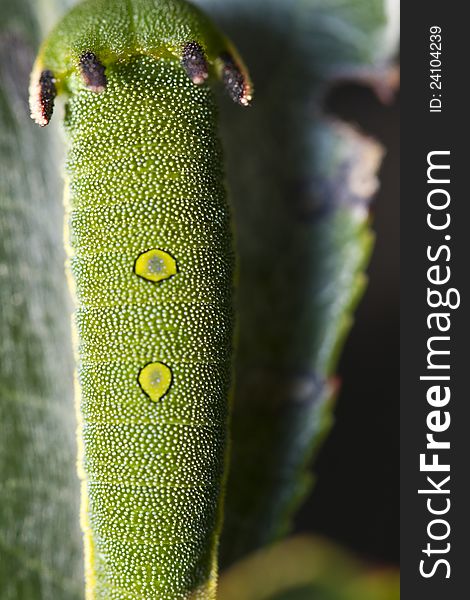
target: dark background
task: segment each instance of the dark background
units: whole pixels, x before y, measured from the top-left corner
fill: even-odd
[[[345,347],[339,368],[342,385],[336,409],[336,422],[320,453],[314,468],[316,482],[313,492],[297,517],[297,528],[327,535],[369,560],[379,562],[398,562],[399,558],[399,253],[399,134],[399,97],[389,106],[382,105],[368,88],[354,85],[344,85],[331,91],[327,104],[328,111],[358,126],[362,131],[378,139],[387,150],[380,174],[381,187],[372,206],[373,226],[376,236],[376,243],[368,273],[369,285],[356,313],[356,320]]]

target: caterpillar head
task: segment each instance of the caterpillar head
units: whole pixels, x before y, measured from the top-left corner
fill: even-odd
[[[41,126],[46,126],[52,117],[56,95],[61,93],[72,94],[78,85],[84,86],[93,93],[105,92],[107,83],[106,68],[113,63],[125,61],[136,55],[147,55],[157,60],[162,57],[170,57],[179,62],[195,85],[204,85],[215,79],[221,80],[231,98],[240,105],[246,106],[251,102],[253,89],[248,73],[236,50],[201,11],[184,0],[85,0],[67,14],[51,33],[42,46],[31,75],[30,94],[31,117]]]

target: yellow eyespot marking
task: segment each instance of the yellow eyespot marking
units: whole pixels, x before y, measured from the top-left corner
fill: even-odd
[[[149,363],[140,371],[138,379],[140,385],[145,394],[153,401],[156,402],[165,396],[171,386],[173,379],[172,370],[167,366],[159,361],[154,363]]]
[[[141,254],[135,262],[134,271],[139,277],[156,283],[169,278],[176,274],[178,270],[177,262],[171,255],[164,251],[159,249],[152,249]]]

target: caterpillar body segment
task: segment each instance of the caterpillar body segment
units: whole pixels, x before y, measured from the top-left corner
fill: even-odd
[[[66,211],[69,264],[76,307],[74,318],[77,352],[80,475],[82,479],[82,524],[85,542],[86,595],[90,600],[215,598],[217,570],[217,547],[222,508],[234,327],[233,300],[234,252],[211,80],[220,78],[235,101],[246,105],[251,98],[251,84],[237,53],[203,14],[182,0],[87,0],[70,12],[46,40],[40,52],[31,78],[31,113],[41,127],[50,121],[55,97],[62,94],[66,99],[65,126],[68,141]],[[236,77],[227,77],[227,63],[236,71]],[[237,82],[236,95],[230,88],[229,78]]]
[[[133,56],[146,56],[157,59],[166,57],[179,60],[195,84],[202,84],[209,78],[220,79],[233,100],[246,107],[252,99],[253,89],[247,70],[233,45],[223,36],[200,10],[183,0],[85,0],[67,14],[46,40],[40,51],[31,77],[30,102],[32,118],[41,126],[47,125],[51,117],[56,93],[72,93],[85,84],[91,91],[102,92],[106,85],[106,69],[111,65],[126,61]],[[227,72],[234,71],[233,77],[227,77]]]

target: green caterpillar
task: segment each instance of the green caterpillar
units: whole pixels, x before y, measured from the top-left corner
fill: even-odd
[[[58,93],[66,96],[65,128],[69,143],[66,185],[66,217],[71,286],[77,303],[74,318],[78,359],[79,473],[82,480],[82,527],[84,532],[86,593],[88,599],[154,599],[211,598],[215,597],[217,544],[220,525],[232,364],[234,256],[230,212],[225,193],[213,93],[207,83],[219,77],[234,101],[247,106],[253,93],[249,77],[234,48],[201,12],[182,0],[86,0],[71,11],[53,31],[40,51],[31,79],[31,115],[40,126],[49,124]]]

